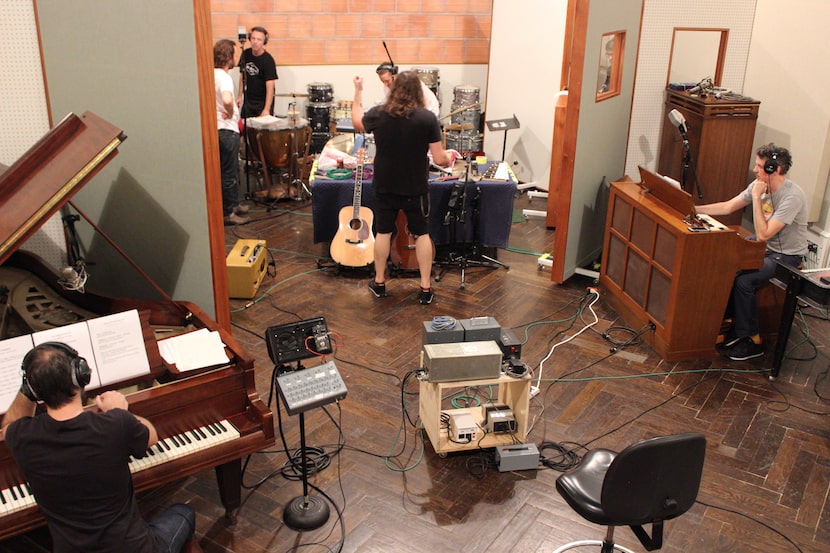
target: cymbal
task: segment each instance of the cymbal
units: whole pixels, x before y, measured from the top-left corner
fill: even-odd
[[[308,97],[309,95],[310,94],[297,93],[292,92],[288,93],[276,93],[275,96],[278,97]]]

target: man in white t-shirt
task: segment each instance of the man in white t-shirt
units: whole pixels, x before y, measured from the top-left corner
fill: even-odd
[[[214,71],[217,123],[219,139],[220,165],[222,185],[223,212],[225,224],[242,224],[248,222],[248,218],[243,216],[248,210],[239,203],[238,176],[238,160],[240,147],[239,124],[240,113],[234,94],[233,81],[228,72],[235,64],[235,44],[231,40],[221,39],[214,45]]]
[[[384,95],[388,95],[398,71],[398,67],[389,63],[382,63],[377,67],[376,72],[379,78],[384,85]],[[421,86],[423,94],[425,106],[428,110],[435,114],[436,118],[439,118],[440,112],[440,105],[437,97],[427,85],[421,81]]]

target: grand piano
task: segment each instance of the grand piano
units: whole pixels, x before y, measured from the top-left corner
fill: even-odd
[[[727,227],[710,218],[703,222],[690,220],[694,207],[690,194],[673,186],[661,177],[641,167],[639,183],[628,177],[611,185],[600,278],[607,300],[629,325],[636,329],[650,327],[642,336],[659,355],[668,361],[712,357],[716,355],[715,346],[736,271],[761,268],[765,252],[765,243],[748,239],[749,232],[740,227]]]
[[[122,131],[88,111],[80,116],[71,113],[0,176],[0,286],[6,293],[0,339],[136,308],[139,313],[151,372],[150,376],[87,390],[89,397],[108,389],[119,389],[127,395],[131,411],[154,422],[161,441],[143,458],[130,461],[136,491],[141,492],[214,467],[220,495],[227,517],[232,520],[241,502],[241,458],[270,446],[275,442],[272,413],[259,398],[254,383],[254,360],[239,343],[195,304],[172,300],[157,287],[163,299],[155,301],[101,296],[87,291],[83,294],[56,286],[61,277],[36,256],[18,249],[54,213],[71,202],[72,196],[109,161],[125,138]],[[0,440],[0,540],[46,524],[20,472],[4,442]],[[225,364],[183,373],[160,357],[157,339],[203,328],[219,332],[230,361]]]

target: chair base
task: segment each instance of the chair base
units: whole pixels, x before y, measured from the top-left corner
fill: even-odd
[[[596,546],[599,552],[604,544],[603,540],[579,540],[564,545],[556,549],[553,553],[561,553],[578,547],[591,546]],[[613,550],[623,553],[635,553],[634,551],[617,544],[613,544]]]

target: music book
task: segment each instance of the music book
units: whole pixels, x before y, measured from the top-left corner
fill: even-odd
[[[128,379],[150,374],[150,365],[146,350],[138,310],[130,310],[38,332],[0,341],[0,413],[6,413],[20,387],[22,370],[22,362],[27,352],[37,345],[51,341],[63,342],[77,351],[80,357],[85,358],[91,370],[91,379],[88,388],[93,389]]]

